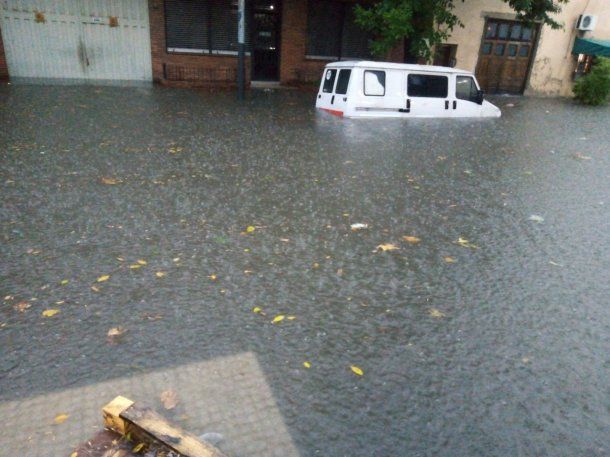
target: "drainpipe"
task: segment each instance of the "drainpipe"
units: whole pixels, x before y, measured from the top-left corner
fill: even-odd
[[[245,45],[245,0],[238,0],[238,72],[237,76],[238,88],[238,98],[240,101],[244,99],[244,76]]]

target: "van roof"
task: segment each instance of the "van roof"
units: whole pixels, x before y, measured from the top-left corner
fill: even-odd
[[[405,70],[420,71],[467,74],[472,74],[472,72],[464,70],[448,67],[428,65],[410,64],[386,62],[370,61],[339,61],[337,62],[333,62],[326,65],[327,68],[332,67],[345,68],[343,67],[356,68],[371,68],[390,69]]]

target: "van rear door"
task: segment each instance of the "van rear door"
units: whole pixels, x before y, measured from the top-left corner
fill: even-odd
[[[339,70],[335,87],[333,95],[334,95],[334,100],[331,96],[331,105],[333,110],[338,114],[344,115],[347,108],[348,94],[348,89],[351,77],[352,70],[348,68],[344,68]]]
[[[338,69],[336,68],[326,68],[323,75],[318,94],[316,103],[316,107],[329,111],[333,111],[335,102],[334,87],[337,79]]]
[[[415,117],[450,117],[452,113],[449,95],[450,78],[448,74],[435,74],[429,73],[409,72],[407,76],[407,89],[406,112]]]

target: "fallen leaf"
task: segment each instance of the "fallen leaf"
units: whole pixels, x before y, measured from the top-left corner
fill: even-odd
[[[60,284],[63,285],[67,285],[69,282],[69,280],[67,279],[65,279],[61,281]]]
[[[380,251],[384,252],[388,251],[399,250],[400,248],[393,244],[387,243],[385,244],[381,244],[376,247],[376,251]]]
[[[469,248],[476,249],[479,247],[471,243],[466,239],[461,237],[459,237],[457,241],[457,244],[461,245],[461,246]]]
[[[573,156],[575,159],[584,160],[591,160],[591,158],[590,156],[586,156],[579,153],[578,153]]]
[[[309,369],[310,367],[311,369],[311,363],[307,361],[306,361],[302,363],[304,364],[303,365],[304,367]]]
[[[562,265],[551,260],[550,262],[549,260],[549,264],[553,265],[554,266],[562,267],[564,265]]]
[[[249,233],[251,233],[255,231],[256,228],[253,226],[249,226],[246,228],[246,232]]]
[[[276,315],[271,322],[274,323],[272,324],[278,323],[284,320],[285,319],[285,315]]]
[[[99,292],[100,290],[99,288],[95,286],[91,286],[91,290],[93,290],[95,292]]]
[[[435,308],[431,308],[429,311],[430,316],[436,318],[442,318],[446,316],[446,314]]]
[[[448,263],[456,263],[457,261],[456,259],[450,256],[445,256],[444,259],[445,262]]]
[[[161,402],[166,409],[172,409],[176,407],[179,402],[177,394],[175,391],[170,389],[165,391],[160,394],[160,398]]]
[[[54,423],[57,424],[61,424],[65,422],[68,419],[69,415],[65,414],[58,414],[54,419]]]
[[[210,280],[215,281],[217,278],[218,277],[214,274],[210,275],[209,274],[209,279],[212,279]]]
[[[103,282],[107,281],[110,277],[110,275],[103,275],[98,278],[97,277],[97,282]]]
[[[57,309],[50,309],[43,311],[42,314],[43,317],[51,317],[59,313],[60,311]]]
[[[253,314],[254,313],[260,313],[262,312],[262,308],[261,308],[257,306],[252,309]]]
[[[350,226],[352,231],[356,231],[363,230],[368,228],[368,224],[364,223],[355,223]]]
[[[126,332],[126,329],[120,326],[112,328],[107,332],[107,336],[112,338],[114,337],[118,337],[122,335]]]
[[[71,457],[78,457],[78,452],[74,451],[76,452],[71,453],[70,456]]]
[[[147,265],[147,262],[145,260],[141,259],[137,260],[137,263],[141,265]]]
[[[130,265],[129,264],[129,268],[132,269],[138,269],[142,267],[142,265],[138,263]]]
[[[287,315],[286,319],[291,321],[296,319],[296,316],[292,315],[288,316]]]
[[[544,218],[541,216],[533,214],[527,219],[534,222],[540,223],[544,222]]]
[[[402,239],[407,242],[412,244],[416,244],[420,242],[421,240],[420,238],[413,236],[403,236]]]
[[[156,277],[158,278],[162,278],[162,277],[166,276],[166,272],[161,271],[157,271],[155,274]]]
[[[26,311],[25,310],[31,307],[31,304],[26,301],[22,301],[12,306],[17,311],[22,313]]]
[[[360,367],[353,365],[350,366],[352,372],[359,376],[361,376],[365,373],[363,371]]]
[[[120,181],[114,178],[102,177],[101,180],[102,183],[108,185],[115,185],[119,183]]]
[[[138,453],[144,448],[145,444],[145,443],[140,442],[142,443],[140,443],[133,447],[132,452],[137,453]]]

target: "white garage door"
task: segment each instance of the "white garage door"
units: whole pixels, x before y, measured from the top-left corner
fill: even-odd
[[[148,7],[147,0],[0,0],[1,9],[0,23],[10,77],[15,80],[28,80],[36,78],[55,79],[71,82],[98,81],[102,82],[139,81],[150,81],[152,77]]]

